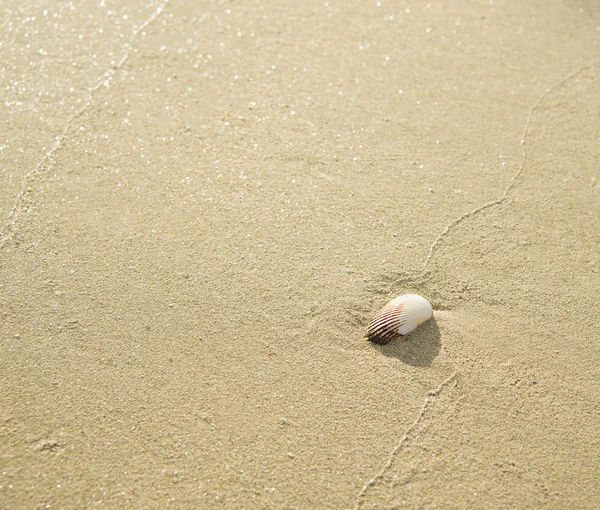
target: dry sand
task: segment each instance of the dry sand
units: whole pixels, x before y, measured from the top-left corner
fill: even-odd
[[[600,5],[595,0],[418,2],[245,0],[239,1],[22,2],[6,0],[0,13],[1,138],[0,143],[0,502],[2,508],[465,508],[599,508],[600,500]],[[374,310],[405,291],[423,294],[435,305],[435,318],[402,342],[379,347],[364,340],[366,326]]]

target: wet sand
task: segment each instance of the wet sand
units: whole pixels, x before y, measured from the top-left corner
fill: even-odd
[[[381,2],[146,2],[69,4],[52,0],[45,5],[10,1],[0,11],[0,54],[3,98],[0,156],[0,501],[2,508],[430,508],[597,508],[600,504],[600,366],[600,10],[595,2]],[[434,318],[403,341],[377,347],[364,339],[369,318],[391,298],[407,292],[425,295],[435,307]]]

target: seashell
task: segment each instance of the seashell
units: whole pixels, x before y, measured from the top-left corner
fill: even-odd
[[[392,340],[398,337],[406,335],[415,329],[421,324],[431,318],[433,314],[432,305],[424,298],[415,294],[406,294],[395,298],[385,305],[373,318],[368,327],[367,337],[372,342],[382,345],[388,344]]]

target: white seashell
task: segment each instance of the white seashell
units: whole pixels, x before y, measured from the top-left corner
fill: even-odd
[[[415,294],[406,294],[395,298],[388,303],[374,316],[369,325],[367,335],[369,340],[380,345],[385,345],[397,337],[406,335],[415,329],[421,324],[431,318],[433,314],[432,305],[424,298]]]

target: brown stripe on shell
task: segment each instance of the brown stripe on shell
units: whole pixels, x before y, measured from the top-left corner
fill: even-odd
[[[381,345],[385,345],[402,335],[398,332],[399,328],[405,323],[399,318],[404,307],[403,302],[398,305],[393,307],[385,307],[376,314],[371,321],[368,327],[367,337],[372,342]]]

